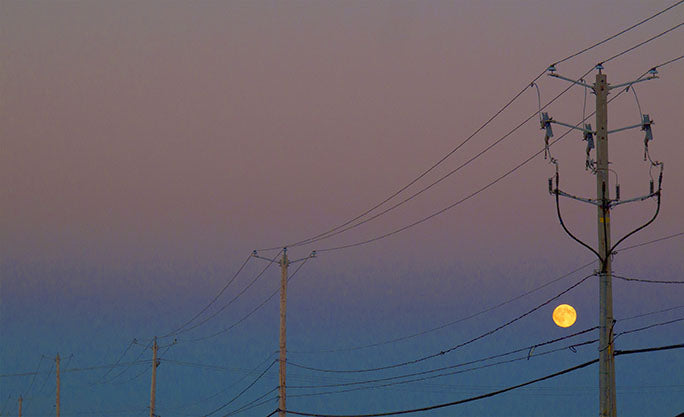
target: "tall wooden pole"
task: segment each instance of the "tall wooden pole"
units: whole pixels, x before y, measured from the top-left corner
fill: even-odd
[[[288,271],[289,261],[287,255],[287,248],[284,248],[282,258],[280,263],[281,267],[281,279],[280,302],[280,323],[279,346],[279,417],[286,417],[286,401],[286,310],[287,288]]]
[[[607,128],[607,98],[609,89],[606,75],[600,72],[596,76],[596,81],[594,88],[596,95],[596,108],[597,142],[596,146],[597,168],[596,176],[597,182],[597,200],[603,202],[598,209],[598,243],[600,256],[603,260],[600,273],[599,294],[600,313],[599,322],[599,363],[600,417],[616,417],[617,413],[616,406],[614,357],[612,334],[614,321],[613,316],[612,289],[612,269],[610,251],[611,244],[610,231],[609,180],[609,168]]]
[[[59,355],[58,353],[55,359],[56,365],[56,417],[60,417],[60,360],[61,360]]]
[[[156,335],[154,338],[152,349],[153,349],[153,362],[151,383],[150,404],[150,417],[155,417],[155,405],[156,383],[157,354],[158,348]]]
[[[18,417],[22,417],[22,406],[23,400],[22,396],[19,396],[18,401]]]

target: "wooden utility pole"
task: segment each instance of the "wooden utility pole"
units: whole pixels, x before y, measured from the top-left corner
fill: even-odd
[[[60,417],[60,357],[58,353],[55,359],[56,365],[56,417]]]
[[[612,335],[614,321],[613,316],[612,289],[612,270],[610,250],[611,246],[610,225],[609,174],[607,115],[607,99],[609,88],[606,75],[599,72],[596,76],[594,90],[596,94],[596,120],[597,128],[596,159],[597,201],[602,202],[598,209],[598,242],[599,252],[602,262],[600,273],[599,294],[600,315],[599,320],[599,369],[600,417],[613,417],[617,416],[616,407],[615,376],[614,357]]]
[[[280,312],[280,323],[279,346],[279,417],[286,417],[286,329],[286,309],[287,289],[288,271],[289,261],[287,255],[287,248],[284,248],[282,258],[280,262],[281,268]]]
[[[22,417],[22,406],[23,400],[22,396],[19,396],[18,401],[18,417]]]
[[[151,383],[150,404],[150,417],[155,417],[155,405],[156,383],[156,369],[158,365],[157,354],[158,348],[157,339],[155,335],[153,342],[153,347],[152,345],[153,353],[153,362]]]
[[[630,88],[633,84],[658,78],[656,68],[650,69],[648,77],[642,76],[633,81],[615,85],[608,85],[606,74],[602,74],[603,66],[600,62],[595,68],[599,70],[593,85],[586,84],[583,79],[575,80],[556,74],[555,64],[549,67],[549,75],[593,90],[596,96],[596,131],[591,131],[591,125],[585,124],[584,128],[557,121],[543,113],[540,120],[542,128],[546,130],[546,141],[552,134],[550,124],[557,124],[582,131],[587,144],[586,153],[586,167],[596,175],[596,199],[578,197],[560,190],[558,186],[558,166],[556,162],[556,188],[552,189],[552,179],[549,179],[549,192],[556,196],[557,213],[562,227],[568,235],[594,253],[600,260],[599,281],[599,417],[617,417],[614,354],[614,340],[613,329],[614,325],[612,291],[612,257],[617,246],[627,238],[652,223],[660,212],[663,163],[651,160],[648,154],[648,142],[654,138],[651,129],[652,120],[648,114],[642,114],[641,123],[608,131],[608,95],[610,90],[618,88]],[[649,194],[624,200],[620,199],[619,184],[616,184],[615,198],[611,199],[609,193],[609,173],[612,171],[609,166],[608,135],[634,128],[640,128],[645,132],[644,143],[644,162],[648,156],[651,167],[660,166],[660,172],[657,191],[654,191],[652,178]],[[570,232],[562,220],[559,204],[560,195],[597,206],[598,251],[583,242]],[[613,245],[611,239],[610,211],[612,207],[622,204],[646,200],[653,197],[657,198],[657,208],[654,215],[648,222],[628,233]],[[596,147],[596,161],[590,160],[590,150]],[[596,145],[594,145],[594,133],[596,137]]]

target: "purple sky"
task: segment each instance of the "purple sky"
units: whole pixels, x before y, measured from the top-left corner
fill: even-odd
[[[146,341],[189,319],[216,294],[254,248],[282,246],[317,234],[358,215],[403,186],[459,144],[548,65],[667,7],[672,1],[583,2],[440,2],[381,1],[371,2],[5,2],[1,3],[0,187],[2,191],[0,289],[0,374],[35,370],[41,355],[72,357],[79,367],[114,363],[133,337]],[[341,355],[297,356],[297,351],[366,344],[414,333],[469,315],[519,295],[592,260],[592,255],[562,233],[546,183],[555,169],[540,156],[493,187],[428,222],[370,245],[324,253],[304,266],[289,290],[289,341],[295,361],[326,367],[357,367],[403,360],[439,350],[500,324],[544,301],[591,272],[590,268],[494,312],[408,342]],[[428,216],[487,184],[542,148],[543,134],[535,117],[500,144],[420,197],[369,223],[332,238],[290,250],[291,257],[372,238]],[[636,86],[641,109],[655,120],[651,155],[665,162],[663,205],[658,221],[625,244],[631,245],[684,231],[684,117],[684,59],[660,69],[661,78]],[[463,379],[441,379],[405,390],[381,390],[290,400],[294,410],[334,412],[377,411],[451,401],[533,378],[594,357],[595,345],[582,354],[491,368]],[[656,414],[670,416],[683,411],[684,354],[675,352],[617,359],[620,415],[641,415],[655,403],[663,404]],[[595,413],[596,367],[591,367],[570,378],[548,381],[543,387],[429,415],[509,415],[547,415],[550,406],[563,415]],[[597,287],[594,279],[521,324],[462,354],[469,359],[557,337],[597,324]],[[273,300],[234,331],[200,344],[178,344],[167,353],[174,360],[253,368],[277,347],[277,302]],[[177,405],[197,401],[236,381],[236,375],[194,373],[168,365],[175,373],[172,387],[160,376],[160,415],[202,415],[239,392],[240,384],[201,407],[181,409]],[[63,414],[145,408],[149,389],[148,374],[125,384],[114,383],[66,389]],[[648,279],[681,280],[684,275],[683,236],[616,255],[615,272]],[[529,87],[505,113],[402,196],[409,195],[465,162],[537,110],[536,90]],[[558,66],[559,73],[575,79],[597,63],[682,22],[684,4],[632,31]],[[643,161],[643,133],[637,129],[611,136],[611,168],[618,172],[623,199],[648,192],[648,166]],[[606,64],[609,83],[631,81],[651,67],[683,54],[683,27]],[[618,319],[683,304],[684,287],[615,282],[615,315]],[[596,181],[584,168],[584,142],[573,132],[551,149],[559,164],[564,190],[592,198]],[[183,337],[207,335],[234,323],[277,288],[279,275],[274,267],[220,316]],[[613,237],[618,238],[649,218],[656,205],[651,201],[620,206],[613,213]],[[566,221],[585,241],[596,244],[595,208],[563,200]],[[681,342],[682,322],[620,339],[624,349]],[[580,121],[585,91],[575,86],[547,109],[555,119],[574,124]],[[42,373],[27,398],[26,416],[52,415],[51,381]],[[639,123],[637,104],[631,91],[609,105],[609,129]],[[562,301],[577,307],[579,322],[567,331],[553,327],[550,311]],[[0,408],[11,395],[11,410],[31,379],[0,377]],[[252,261],[216,305],[225,305],[266,265]],[[567,87],[565,82],[544,76],[538,82],[543,104]],[[625,329],[682,317],[682,309],[625,324]],[[271,372],[268,381],[239,400],[246,402],[278,383]],[[271,403],[243,414],[266,415],[276,407]],[[568,406],[564,383],[577,398]],[[84,390],[92,390],[85,402],[74,404]],[[587,112],[594,111],[594,95],[588,95]],[[143,346],[136,346],[126,360],[133,360]],[[86,383],[101,374],[86,374]]]

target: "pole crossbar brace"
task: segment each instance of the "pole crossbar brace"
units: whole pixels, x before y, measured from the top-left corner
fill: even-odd
[[[585,87],[590,89],[594,92],[594,87],[579,80],[575,80],[570,78],[565,77],[555,73],[550,73],[547,75],[557,78]]]
[[[550,119],[549,122],[552,123],[567,127],[573,129],[581,131],[585,133],[597,134],[596,133],[596,131],[590,129],[578,127],[578,126],[562,122],[552,119]],[[633,127],[641,127],[642,125],[640,124],[636,126]]]
[[[648,77],[639,79],[629,82],[613,85],[609,85],[608,88],[610,90],[617,88],[626,87],[632,86],[633,84],[660,78],[656,75],[653,75]]]
[[[616,129],[607,131],[607,134],[611,134],[614,133],[631,129],[636,128],[641,128],[643,127],[643,123],[638,124]]]

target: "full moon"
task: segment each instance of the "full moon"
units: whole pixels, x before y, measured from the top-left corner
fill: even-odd
[[[571,326],[575,323],[577,316],[575,309],[571,306],[567,304],[561,304],[554,309],[552,316],[554,323],[560,327],[566,328]]]

